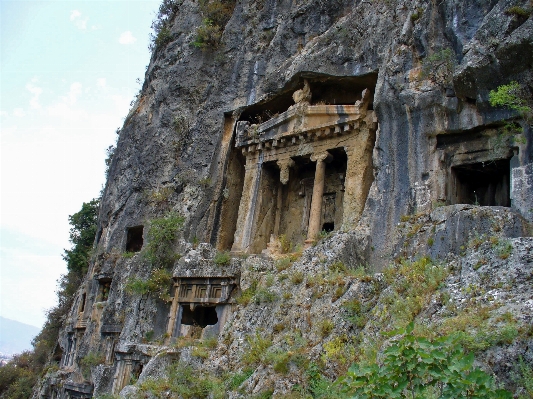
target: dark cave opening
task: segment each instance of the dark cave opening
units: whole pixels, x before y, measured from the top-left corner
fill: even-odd
[[[143,225],[139,226],[129,227],[127,231],[126,252],[138,252],[142,249],[143,243]]]
[[[500,206],[509,207],[511,202],[510,199],[510,164],[509,159],[502,159],[493,161],[459,165],[451,168],[452,174],[452,191],[451,204],[472,204],[484,206]]]
[[[181,324],[186,325],[201,326],[199,327],[204,328],[208,325],[214,325],[218,322],[218,318],[215,306],[196,306],[192,312],[188,303],[187,305],[182,305],[182,311]]]

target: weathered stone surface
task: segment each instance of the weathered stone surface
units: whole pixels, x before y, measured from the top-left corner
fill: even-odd
[[[367,271],[378,272],[398,257],[415,258],[425,254],[446,263],[454,270],[417,317],[424,323],[442,323],[453,311],[477,301],[494,305],[489,316],[496,324],[507,310],[520,326],[532,323],[531,249],[533,136],[531,126],[521,120],[521,140],[502,134],[503,123],[519,115],[488,105],[488,91],[513,80],[532,90],[533,20],[504,12],[513,5],[529,7],[526,0],[455,1],[251,0],[237,2],[217,48],[198,49],[190,44],[203,20],[198,1],[182,0],[170,27],[172,41],[153,52],[141,92],[122,127],[101,204],[95,255],[59,338],[64,357],[58,372],[43,379],[40,392],[47,398],[64,383],[93,382],[95,395],[122,390],[121,396],[133,395],[147,378],[163,376],[168,352],[183,362],[216,375],[242,370],[242,355],[249,346],[247,338],[258,333],[270,336],[275,350],[288,351],[302,339],[309,361],[320,361],[337,338],[358,336],[370,347],[380,328],[390,328],[377,317],[386,307],[386,279],[379,273],[359,279],[348,273],[332,284],[331,268],[340,261],[352,270],[365,265]],[[270,258],[257,255],[233,257],[227,266],[214,262],[217,252],[232,249],[235,237],[243,237],[253,226],[263,241],[258,252],[270,241],[271,227],[285,223],[267,212],[260,222],[247,217],[247,208],[259,201],[278,204],[272,182],[267,181],[255,191],[252,182],[259,179],[257,158],[247,163],[235,145],[253,125],[265,127],[293,105],[293,92],[300,107],[362,106],[364,89],[374,97],[367,111],[377,125],[375,136],[362,137],[347,156],[342,229],[335,215],[335,231],[281,272]],[[264,291],[248,304],[233,304],[216,346],[205,359],[193,355],[192,348],[168,349],[171,339],[166,334],[172,305],[162,295],[130,293],[124,289],[133,279],[147,280],[153,271],[142,251],[126,258],[127,228],[143,226],[145,243],[151,219],[176,211],[186,219],[179,238],[169,246],[182,257],[171,267],[173,277],[237,277],[241,292],[257,286]],[[270,388],[277,396],[304,382],[305,373],[292,363],[283,377],[268,362],[255,367],[252,376],[242,384],[245,394],[231,392],[230,398],[246,397]],[[502,343],[478,355],[478,360],[495,372],[504,382],[510,382],[510,367],[521,355],[530,365],[533,360],[531,339],[518,339],[509,344]],[[478,181],[487,163],[502,177],[483,186],[484,192],[498,185],[493,198],[509,196],[511,207],[477,206]],[[347,320],[343,304],[355,298],[368,307],[371,321],[359,328]],[[91,352],[104,355],[107,362],[91,369],[88,377],[81,374],[80,361]],[[255,143],[254,151],[275,148],[286,132],[278,131],[268,141]],[[280,176],[273,173],[283,190],[291,185],[291,171],[280,166]],[[287,213],[285,222],[301,225],[303,211],[299,209]],[[333,362],[324,369],[328,378],[334,379],[344,368]],[[316,150],[303,141],[298,156],[304,158]],[[331,335],[322,333],[319,327],[325,319],[333,324]],[[449,70],[430,62],[439,58],[449,61]],[[102,282],[110,282],[107,301],[102,295]],[[121,387],[129,382],[129,374],[139,378],[136,386]],[[449,303],[442,303],[444,293],[450,297]]]

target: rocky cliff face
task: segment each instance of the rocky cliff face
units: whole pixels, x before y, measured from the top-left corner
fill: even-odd
[[[246,376],[239,385],[224,385],[229,397],[247,397],[267,391],[279,396],[297,388],[310,389],[309,364],[319,365],[324,378],[335,379],[352,362],[380,349],[379,333],[415,318],[430,331],[447,334],[454,322],[462,323],[472,309],[482,309],[486,317],[474,325],[464,324],[461,331],[472,336],[491,325],[497,338],[476,348],[479,360],[513,388],[512,365],[521,356],[531,366],[532,268],[533,139],[531,126],[514,111],[489,106],[489,91],[515,80],[528,92],[532,91],[533,25],[530,2],[505,0],[469,1],[250,0],[224,3],[232,10],[218,43],[197,48],[199,30],[210,26],[201,2],[177,0],[165,41],[154,50],[142,89],[121,130],[100,209],[96,254],[60,338],[61,370],[46,376],[36,396],[86,397],[111,393],[125,396],[147,392],[146,382],[169,375],[163,366],[170,363],[194,368],[206,382],[229,374]],[[439,284],[418,295],[420,304],[405,312],[394,307],[408,299],[395,287],[391,272],[405,277],[405,269],[385,268],[397,258],[411,259],[428,254],[443,269]],[[333,231],[313,247],[309,230],[316,209],[319,230]],[[218,336],[211,348],[183,345],[186,340]],[[269,358],[251,356],[250,350],[261,342]],[[151,288],[134,288],[137,282],[153,281]],[[521,128],[509,131],[506,122],[515,120]],[[320,162],[326,162],[321,181],[318,176]],[[302,252],[301,257],[280,252]],[[231,260],[223,251],[233,250]],[[172,231],[163,237],[156,232]]]

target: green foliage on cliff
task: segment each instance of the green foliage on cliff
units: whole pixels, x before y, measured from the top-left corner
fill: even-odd
[[[368,365],[354,364],[345,376],[338,381],[343,391],[350,398],[364,399],[377,398],[414,398],[424,399],[433,398],[437,399],[456,398],[492,398],[497,399],[512,398],[511,393],[501,389],[497,389],[493,377],[473,366],[474,358],[473,354],[465,354],[463,348],[458,345],[452,336],[444,336],[433,341],[413,335],[414,323],[410,323],[406,328],[393,331],[387,335],[392,336],[401,335],[401,337],[393,339],[389,346],[384,350],[380,361]]]
[[[160,299],[165,301],[170,299],[168,293],[172,279],[172,275],[168,270],[162,269],[155,269],[147,280],[145,280],[133,277],[128,280],[125,289],[127,293],[140,295],[149,294],[157,294]]]
[[[513,81],[508,84],[499,86],[496,90],[491,90],[489,94],[489,101],[492,106],[498,106],[508,108],[517,111],[522,116],[526,117],[531,117],[531,113],[533,112],[532,107],[527,100],[523,87],[517,81]]]
[[[170,212],[163,217],[154,219],[150,222],[150,227],[147,234],[147,243],[143,251],[146,259],[155,267],[166,268],[171,266],[178,256],[173,250],[173,241],[177,238],[177,234],[183,225],[184,221],[183,217],[174,212]]]
[[[200,0],[199,2],[200,10],[204,18],[201,25],[198,27],[195,40],[193,41],[192,45],[199,48],[216,48],[220,41],[224,28],[231,17],[236,1],[234,0]]]
[[[179,9],[180,2],[177,0],[163,0],[158,10],[158,14],[152,24],[153,33],[150,36],[150,40],[149,49],[153,51],[158,49],[169,43],[172,39],[172,35],[170,29],[170,22]]]
[[[90,255],[90,251],[92,248],[96,234],[99,203],[99,199],[94,199],[87,203],[83,203],[81,210],[74,214],[69,216],[69,222],[72,227],[70,230],[70,240],[73,246],[70,250],[65,250],[63,257],[67,264],[68,271],[76,273],[83,274],[87,272]]]

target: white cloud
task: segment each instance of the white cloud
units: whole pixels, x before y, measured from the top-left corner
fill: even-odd
[[[82,88],[83,88],[82,84],[78,82],[73,82],[70,86],[68,93],[65,96],[61,96],[58,101],[47,107],[48,116],[59,117],[71,120],[77,120],[88,117],[85,109],[75,106],[79,98],[83,91]]]
[[[13,111],[13,115],[16,117],[21,117],[25,116],[25,112],[24,112],[23,108],[15,108]]]
[[[70,19],[78,29],[82,30],[86,30],[87,28],[88,17],[84,18],[82,18],[82,14],[81,12],[77,10],[73,10],[70,15]]]
[[[135,43],[137,39],[134,37],[131,31],[125,31],[120,35],[119,40],[118,40],[120,44],[124,44],[126,45]]]
[[[82,84],[78,82],[75,82],[71,84],[70,89],[68,95],[68,97],[70,104],[75,104],[77,100],[77,99],[82,92]]]
[[[106,88],[107,84],[106,78],[98,78],[97,81],[97,87],[102,88]]]
[[[7,111],[2,111],[4,110],[0,111],[0,117],[8,117],[9,115]]]
[[[74,10],[71,12],[70,19],[72,21],[80,17],[81,17],[81,12],[78,11],[78,10]]]
[[[39,102],[39,97],[43,91],[42,88],[38,87],[34,83],[38,82],[36,78],[33,78],[30,82],[26,84],[26,88],[29,92],[33,94],[32,98],[30,100],[30,107],[33,109],[40,109],[41,107],[40,103]]]

